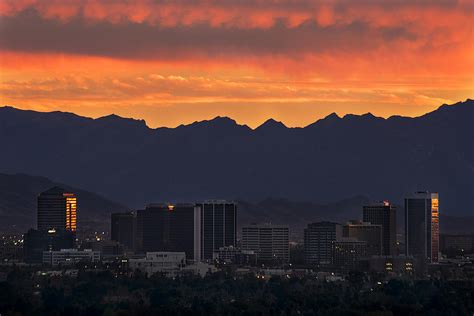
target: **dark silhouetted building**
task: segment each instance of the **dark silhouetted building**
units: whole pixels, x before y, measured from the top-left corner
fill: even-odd
[[[333,249],[332,262],[334,267],[340,270],[345,271],[357,270],[360,269],[362,259],[367,257],[367,243],[364,241],[360,241],[354,238],[341,238],[333,242]]]
[[[256,224],[242,227],[242,234],[241,249],[246,251],[250,250],[255,252],[257,255],[257,259],[259,263],[277,264],[288,263],[289,261],[289,230],[288,226],[267,224],[255,225]]]
[[[367,256],[378,256],[382,255],[382,225],[374,225],[370,223],[358,221],[353,221],[348,223],[343,226],[343,237],[350,238],[354,238],[360,241],[365,241],[367,246]]]
[[[187,259],[198,261],[200,260],[201,249],[200,226],[201,221],[200,216],[201,215],[200,208],[192,204],[182,204],[173,205],[169,204],[151,204],[147,206],[145,210],[141,210],[137,211],[137,219],[140,225],[141,243],[143,252],[185,252]]]
[[[77,228],[77,200],[74,193],[68,192],[62,188],[58,187],[54,187],[42,193],[38,196],[37,215],[37,229],[46,231],[51,229],[60,230],[67,230],[75,232]]]
[[[144,212],[144,210],[140,210],[136,211],[136,219],[135,217],[136,224],[135,228],[136,228],[135,234],[134,247],[134,251],[136,254],[140,253],[144,253],[143,242],[143,220],[144,218],[143,213],[140,217],[139,214],[140,212]]]
[[[226,263],[227,264],[250,265],[257,265],[257,254],[252,250],[244,250],[231,246],[221,247],[220,246],[219,250],[214,252],[214,258],[218,263],[222,264]]]
[[[374,225],[382,225],[382,255],[389,256],[393,256],[397,255],[396,247],[397,243],[396,238],[396,207],[387,201],[383,201],[383,202],[370,205],[363,207],[363,221],[368,222]]]
[[[422,192],[418,192],[405,199],[405,237],[406,255],[421,259],[429,263],[437,263],[439,254],[439,201],[437,193]]]
[[[304,232],[304,252],[305,262],[308,264],[322,266],[329,266],[332,262],[332,252],[333,242],[342,237],[342,229],[341,224],[329,222],[316,222],[308,225]]]
[[[111,240],[118,242],[124,246],[129,250],[135,250],[136,216],[133,212],[127,212],[125,213],[113,213],[111,216]]]
[[[213,254],[222,247],[235,246],[236,244],[236,227],[237,203],[219,200],[210,200],[195,205],[201,209],[201,259],[205,260],[209,260],[213,259]]]
[[[75,242],[75,235],[73,232],[66,230],[57,230],[51,229],[47,231],[30,229],[24,236],[24,241],[23,245],[24,253],[24,259],[26,263],[42,263],[43,259],[43,251],[58,251],[62,249],[69,249],[74,248]]]
[[[368,270],[373,272],[390,274],[403,275],[403,274],[410,275],[414,273],[415,266],[414,262],[413,257],[399,256],[391,257],[393,256],[374,256],[368,259]]]
[[[451,257],[454,256],[458,256],[468,254],[474,254],[474,234],[440,234],[440,252]]]

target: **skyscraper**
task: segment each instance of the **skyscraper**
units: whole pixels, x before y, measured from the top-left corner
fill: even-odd
[[[241,244],[242,250],[252,250],[256,252],[258,262],[263,263],[273,263],[271,264],[285,263],[289,262],[289,230],[288,226],[267,224],[257,225],[253,224],[242,228],[242,240]]]
[[[67,230],[75,232],[77,227],[77,219],[76,215],[77,209],[77,200],[74,193],[68,192],[62,188],[56,186],[42,193],[38,196],[37,215],[37,224],[38,230],[48,230],[52,229],[59,230]]]
[[[316,222],[308,225],[304,232],[304,254],[306,263],[316,265],[329,265],[332,263],[333,243],[338,239],[342,237],[342,228],[340,224],[331,222]]]
[[[201,215],[200,208],[192,204],[187,204],[183,203],[174,205],[170,204],[151,204],[147,206],[145,210],[140,210],[136,213],[140,224],[140,232],[142,240],[141,244],[144,252],[168,251],[169,252],[185,252],[187,259],[199,261],[201,253],[201,234],[200,217]]]
[[[111,216],[111,240],[116,241],[123,245],[129,250],[135,249],[136,220],[136,215],[132,212],[127,212],[125,213],[113,213]]]
[[[375,225],[382,225],[382,239],[383,243],[382,250],[382,255],[387,256],[396,256],[396,207],[387,201],[383,201],[383,202],[370,205],[363,207],[363,221],[368,222]]]
[[[201,259],[212,259],[214,252],[217,252],[221,247],[234,246],[236,245],[236,225],[237,203],[219,200],[209,200],[195,205],[201,209]]]
[[[357,240],[366,242],[366,252],[367,256],[378,256],[382,255],[382,225],[374,225],[370,223],[358,221],[351,221],[343,226],[343,237],[356,239]]]
[[[430,263],[437,263],[439,254],[439,204],[438,193],[422,192],[416,192],[410,197],[405,198],[405,235],[406,255],[424,259]]]

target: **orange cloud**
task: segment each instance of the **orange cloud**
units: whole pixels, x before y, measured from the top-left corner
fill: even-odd
[[[146,119],[153,126],[173,126],[218,115],[229,115],[253,127],[269,117],[277,118],[292,126],[302,126],[335,110],[339,114],[372,112],[383,117],[394,114],[419,115],[445,102],[453,102],[473,96],[474,51],[472,33],[474,5],[471,1],[401,1],[354,1],[345,0],[323,1],[177,1],[73,1],[5,0],[0,2],[0,102],[32,109],[73,111],[85,115],[96,116],[114,113]]]

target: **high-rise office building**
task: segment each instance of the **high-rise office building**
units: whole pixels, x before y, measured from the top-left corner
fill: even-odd
[[[439,254],[439,202],[438,193],[422,192],[416,192],[410,197],[405,198],[405,239],[406,255],[422,259],[429,263],[437,263]]]
[[[383,243],[382,250],[382,255],[387,256],[393,256],[397,255],[396,250],[396,207],[387,201],[383,201],[383,202],[370,205],[363,207],[363,221],[368,222],[374,225],[382,225],[382,239]]]
[[[237,203],[219,200],[210,200],[195,205],[200,208],[201,212],[200,219],[201,217],[201,259],[209,260],[213,259],[213,254],[218,251],[220,247],[235,246],[236,244],[236,225]]]
[[[111,216],[111,240],[116,241],[123,245],[129,250],[135,249],[135,244],[136,222],[136,215],[132,212],[128,212],[124,213],[113,213]]]
[[[289,262],[289,230],[288,226],[267,224],[257,225],[253,224],[242,228],[242,237],[241,246],[242,250],[253,250],[257,255],[257,260],[261,263],[280,264]]]
[[[358,221],[351,221],[343,226],[343,237],[350,238],[354,238],[357,240],[366,242],[367,250],[366,252],[367,256],[378,256],[382,255],[382,225],[374,225],[370,223]]]
[[[202,259],[200,258],[201,250],[201,225],[201,215],[200,208],[192,204],[182,204],[173,205],[169,204],[151,204],[147,206],[145,210],[139,210],[137,213],[137,219],[140,226],[139,228],[142,240],[141,244],[143,252],[169,251],[167,252],[185,252],[187,259],[198,261]]]
[[[136,211],[136,219],[135,217],[136,224],[135,228],[136,228],[135,234],[134,247],[134,252],[137,253],[144,253],[143,242],[143,221],[144,217],[142,213],[141,215],[140,213],[146,211],[144,210],[140,210]]]
[[[342,237],[342,228],[340,224],[331,222],[316,222],[308,225],[304,232],[304,254],[306,263],[316,265],[330,265],[332,262],[332,251],[333,243],[338,239]]]
[[[58,187],[54,187],[42,193],[38,196],[37,215],[37,226],[38,230],[48,230],[52,229],[59,230],[67,230],[75,232],[77,227],[77,200],[74,193],[68,192],[62,188]]]

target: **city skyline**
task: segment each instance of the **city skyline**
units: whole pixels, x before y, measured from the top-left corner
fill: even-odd
[[[468,0],[59,0],[0,0],[0,315],[474,315],[474,0]]]

